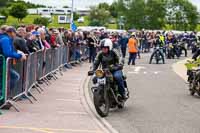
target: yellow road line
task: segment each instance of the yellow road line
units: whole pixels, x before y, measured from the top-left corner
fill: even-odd
[[[55,133],[53,132],[52,132],[38,128],[28,127],[23,127],[9,126],[0,126],[1,129],[25,129],[29,130],[38,131],[44,133]]]
[[[98,130],[82,130],[68,129],[61,129],[47,128],[41,128],[27,127],[22,127],[18,126],[20,127],[16,126],[0,126],[0,129],[4,129],[2,128],[7,129],[26,129],[30,130],[37,131],[44,133],[54,133],[55,131],[60,132],[58,131],[69,132],[81,132],[84,133],[82,132],[87,133],[104,133],[102,131]]]

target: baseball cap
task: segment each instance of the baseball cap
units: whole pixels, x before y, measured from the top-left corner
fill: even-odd
[[[57,30],[53,30],[53,33],[58,34],[60,32]]]
[[[33,30],[32,35],[40,35],[40,33],[36,31],[34,31]]]
[[[9,25],[6,29],[6,32],[12,32],[16,33],[16,29],[14,27],[10,26]]]

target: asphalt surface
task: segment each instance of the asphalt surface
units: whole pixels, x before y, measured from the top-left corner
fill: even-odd
[[[174,72],[172,68],[172,64],[185,58],[170,60],[166,60],[166,64],[148,64],[150,56],[149,54],[143,54],[141,59],[136,60],[136,66],[125,66],[125,72],[128,78],[128,84],[130,92],[130,98],[127,102],[125,108],[121,110],[115,110],[111,111],[109,115],[106,119],[119,133],[200,133],[200,98],[197,96],[189,96],[188,86],[183,79],[182,79]]]
[[[40,86],[45,90],[40,94],[33,89],[32,88],[32,92],[38,101],[34,101],[34,104],[30,104],[27,100],[22,100],[15,103],[21,112],[17,112],[12,108],[9,110],[3,110],[3,115],[0,115],[0,133],[106,133],[103,130],[95,120],[93,116],[88,112],[87,105],[85,102],[85,98],[83,92],[83,85],[87,76],[89,66],[88,62],[81,65],[78,65],[72,69],[66,70],[68,71],[63,72],[63,76],[57,74],[58,80],[50,80],[51,83],[48,87],[44,84]]]

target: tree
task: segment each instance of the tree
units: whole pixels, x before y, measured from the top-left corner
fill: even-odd
[[[74,19],[75,20],[79,19],[80,15],[78,13],[74,12],[74,17],[73,15]]]
[[[18,1],[10,0],[6,0],[8,1],[6,6],[9,7],[13,5],[14,4],[20,3],[24,5],[28,8],[37,8],[44,7],[42,8],[47,7],[45,5],[35,4],[28,2],[26,2],[22,0],[16,0]],[[0,1],[1,1],[2,0],[0,0]]]
[[[89,25],[92,26],[102,26],[102,25],[99,20],[93,19],[94,20],[90,21]]]
[[[140,29],[144,28],[145,18],[145,7],[146,9],[145,1],[143,0],[132,0],[130,3],[130,5],[128,5],[128,8],[126,12],[125,13],[126,18],[127,20],[127,24],[128,28],[135,28]]]
[[[15,3],[11,5],[9,12],[10,15],[18,19],[18,21],[20,21],[28,15],[27,8],[24,4],[20,3]]]
[[[2,15],[6,17],[7,19],[9,15],[9,14],[8,10],[6,8],[2,8],[1,10],[0,8],[0,15]]]
[[[166,0],[148,0],[146,4],[146,18],[145,16],[146,25],[143,27],[150,29],[162,29],[165,25],[166,8]]]
[[[48,26],[49,22],[48,18],[35,18],[33,23],[39,25],[41,25]]]
[[[108,4],[104,2],[105,3],[100,3],[98,6],[99,9],[102,9],[109,10],[110,7],[109,4]]]
[[[0,7],[5,7],[10,3],[15,1],[13,0],[0,0]]]
[[[109,11],[104,9],[105,8],[100,8],[100,9],[97,7],[91,7],[90,16],[89,14],[90,24],[94,24],[94,22],[97,23],[97,21],[99,25],[97,26],[103,26],[107,24],[105,23],[108,23],[110,16],[110,12]]]
[[[197,10],[197,7],[192,4],[191,2],[187,1],[184,2],[184,6],[185,16],[186,14],[188,25],[189,23],[188,28],[190,30],[195,30],[199,21],[199,14]]]
[[[118,14],[117,9],[116,2],[113,2],[109,8],[109,11],[112,17],[117,18]]]
[[[169,24],[172,25],[173,29],[180,30],[195,30],[196,26],[197,26],[199,17],[198,14],[197,7],[192,4],[192,3],[187,0],[169,0],[167,6],[167,12],[168,10],[167,17],[166,15]]]

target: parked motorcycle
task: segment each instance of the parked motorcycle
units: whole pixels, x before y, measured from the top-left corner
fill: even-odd
[[[94,75],[93,79],[93,83],[94,85],[91,89],[93,93],[93,100],[95,108],[97,112],[101,117],[105,117],[108,116],[110,108],[114,108],[118,107],[120,109],[124,108],[124,105],[127,99],[122,99],[122,97],[119,93],[118,88],[118,86],[112,74],[109,69],[97,69],[95,73],[91,71],[87,73],[90,76]],[[127,88],[126,77],[124,76],[125,87]],[[126,91],[128,96],[129,96],[129,93],[128,88]]]

